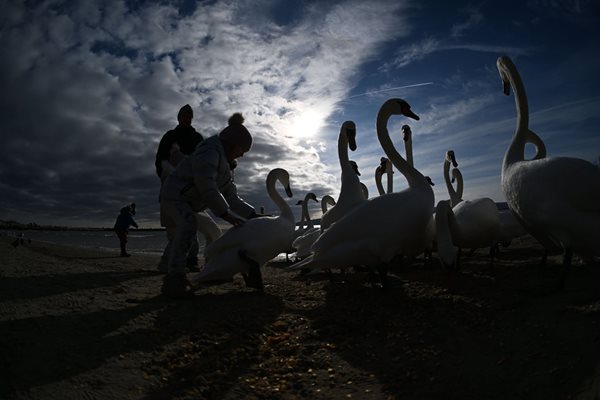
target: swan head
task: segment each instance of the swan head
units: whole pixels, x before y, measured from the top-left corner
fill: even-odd
[[[289,182],[288,183],[284,185],[284,188],[287,196],[289,197],[293,197],[293,194],[290,187]]]
[[[309,192],[305,197],[306,202],[307,201],[309,200],[313,200],[317,202],[318,202],[318,200],[316,196],[313,192]]]
[[[302,200],[298,200],[296,204],[297,205],[301,205],[305,202]]]
[[[445,161],[446,162],[451,163],[455,168],[458,167],[458,163],[457,163],[455,158],[455,154],[453,150],[449,150],[446,152]]]
[[[290,186],[290,182],[289,175],[288,171],[282,168],[275,168],[268,173],[267,180],[267,187],[269,187],[269,181],[273,182],[274,179],[278,180],[284,187],[287,197],[293,197],[293,195]]]
[[[511,60],[508,56],[500,56],[497,60],[496,65],[500,75],[503,85],[503,92],[506,96],[510,94],[510,80],[509,78],[511,69],[514,69],[514,65]]]
[[[356,127],[354,122],[352,121],[345,121],[342,125],[342,131],[345,136],[346,136],[350,150],[355,151],[357,147],[356,142]]]
[[[377,167],[377,171],[381,171],[381,173],[384,173],[387,169],[388,163],[390,162],[388,158],[384,157],[381,157],[380,160],[380,165]]]
[[[401,131],[403,135],[403,139],[405,142],[411,140],[412,134],[412,133],[411,129],[409,125],[403,125],[401,129]]]
[[[359,171],[358,167],[355,161],[350,160],[349,163],[350,164],[352,168],[358,176],[362,176],[361,175]]]
[[[419,120],[420,119],[415,113],[411,111],[411,106],[405,100],[398,98],[393,98],[386,101],[380,110],[391,115],[395,114],[398,115],[403,115],[407,117],[411,118],[415,120]]]
[[[432,180],[429,176],[426,176],[424,177],[429,184],[431,186],[435,186],[434,182]]]

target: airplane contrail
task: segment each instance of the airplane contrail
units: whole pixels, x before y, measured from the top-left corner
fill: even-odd
[[[345,100],[349,99],[366,95],[378,93],[383,92],[400,89],[407,88],[422,86],[428,85],[432,85],[434,83],[432,82],[427,82],[423,83],[419,83],[415,84],[396,87],[385,89],[374,91],[372,91],[360,94],[351,96],[343,100]]]

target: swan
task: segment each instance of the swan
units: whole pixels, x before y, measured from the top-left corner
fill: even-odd
[[[455,206],[462,201],[463,186],[462,177],[457,183],[457,189],[455,190],[452,184],[456,175],[461,173],[457,168],[458,165],[455,158],[455,154],[453,150],[448,150],[446,153],[443,166],[443,174],[449,196],[450,196],[451,207]],[[453,178],[451,181],[450,174],[450,165],[452,164],[454,168],[453,173]]]
[[[369,198],[369,192],[367,186],[361,182],[359,182],[363,196],[364,201],[365,200]],[[356,162],[352,160],[349,161],[349,162],[352,168],[356,174],[357,176],[361,176],[361,174],[358,168],[358,166]]]
[[[379,195],[393,192],[393,170],[392,165],[388,158],[382,156],[380,160],[380,165],[376,168],[375,173],[375,179],[376,185]],[[387,191],[383,189],[382,178],[382,174],[386,174],[387,178]]]
[[[297,250],[295,255],[297,261],[311,254],[311,249],[313,244],[317,239],[321,233],[320,228],[314,228],[306,231],[303,235],[296,238],[291,246]],[[328,195],[324,195],[321,200],[321,208],[323,214],[327,212],[329,206],[335,206],[335,201],[332,196]]]
[[[450,209],[443,213],[436,209],[436,231],[438,252],[440,245],[440,240],[447,240],[443,232],[437,232],[439,226],[444,220],[448,223],[452,243],[459,248],[457,257],[460,257],[460,248],[466,248],[475,249],[483,247],[490,247],[490,259],[493,263],[493,253],[500,230],[500,221],[496,204],[492,199],[485,197],[469,200],[462,200],[462,179],[453,150],[448,150],[445,155],[443,169],[446,183],[450,198]],[[454,165],[453,176],[458,179],[456,192],[453,187],[449,175],[450,164]],[[442,264],[458,268],[458,258],[457,263],[453,265]]]
[[[381,157],[380,161],[380,165],[376,171],[375,176],[376,184],[379,194],[389,193],[393,193],[393,164],[385,157]],[[403,125],[401,129],[405,148],[406,162],[412,167],[414,167],[412,145],[412,132],[409,125]],[[381,181],[381,177],[384,173],[387,174],[387,191],[384,191]]]
[[[505,247],[509,245],[512,239],[520,237],[527,233],[509,209],[503,210],[497,209],[500,226],[499,233],[494,248],[494,252],[497,253],[499,249],[498,244],[501,244]],[[463,178],[459,168],[452,168],[452,183],[456,182],[456,190],[455,195],[459,202],[462,202],[463,186]],[[545,147],[540,147],[536,145],[537,149],[536,153],[536,157],[545,157]]]
[[[338,138],[338,156],[342,173],[341,174],[341,190],[336,205],[327,211],[321,218],[321,231],[328,229],[331,224],[338,220],[357,205],[365,201],[364,193],[359,180],[358,175],[355,169],[356,164],[353,166],[348,157],[348,147],[353,151],[356,149],[356,127],[353,121],[346,121],[342,124]]]
[[[314,227],[314,223],[310,217],[308,209],[308,205],[310,200],[318,202],[316,195],[312,192],[308,192],[305,196],[304,200],[300,200],[295,204],[302,206],[301,216],[296,233],[302,234],[305,231]],[[305,222],[305,224],[302,223]]]
[[[408,103],[401,99],[389,99],[381,107],[377,116],[377,136],[386,155],[400,172],[404,174],[409,183],[409,187],[402,191],[375,197],[364,202],[335,223],[319,237],[312,247],[313,254],[289,267],[290,270],[305,269],[318,269],[345,268],[357,265],[363,265],[369,267],[379,267],[383,264],[389,263],[396,254],[415,255],[423,251],[425,239],[425,228],[431,216],[434,200],[434,195],[430,185],[421,173],[409,165],[395,149],[388,132],[387,125],[390,115],[402,115],[418,120],[418,116],[412,112]]]
[[[190,282],[196,288],[207,282],[231,279],[237,273],[245,274],[252,268],[256,268],[260,275],[260,267],[279,254],[286,251],[289,247],[293,237],[295,225],[293,213],[289,206],[276,190],[275,185],[278,180],[283,185],[288,197],[292,197],[289,181],[289,174],[285,169],[275,168],[269,172],[266,181],[267,193],[280,210],[280,215],[276,217],[268,216],[254,218],[246,221],[241,227],[231,228],[205,249],[206,264],[201,272],[190,276]],[[262,278],[256,288],[262,292]]]
[[[509,95],[511,87],[514,93],[517,116],[515,132],[505,154],[502,167],[502,188],[510,209],[526,230],[544,246],[547,252],[564,254],[563,261],[564,270],[558,285],[559,289],[563,287],[571,262],[573,253],[578,253],[587,257],[600,255],[600,173],[600,168],[585,160],[568,157],[546,157],[529,160],[524,159],[525,144],[530,137],[528,107],[525,89],[517,69],[509,57],[502,56],[497,59],[497,67],[503,84],[504,94]]]

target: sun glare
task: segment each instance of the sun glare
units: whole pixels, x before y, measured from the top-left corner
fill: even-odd
[[[320,113],[313,110],[309,110],[303,112],[296,116],[292,119],[290,128],[291,132],[295,138],[304,138],[311,137],[315,136],[319,129],[323,126],[324,116]]]

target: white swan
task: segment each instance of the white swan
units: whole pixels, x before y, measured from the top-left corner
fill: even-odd
[[[492,199],[486,197],[469,200],[462,200],[462,176],[458,170],[454,151],[448,150],[444,160],[444,176],[450,197],[450,209],[442,214],[438,209],[435,215],[438,252],[440,247],[440,240],[447,240],[443,232],[437,232],[439,226],[444,220],[448,223],[452,243],[459,248],[459,257],[461,248],[475,249],[485,247],[490,247],[490,259],[493,263],[493,253],[500,229],[500,221],[496,204]],[[451,163],[455,166],[454,176],[459,178],[459,192],[454,190],[449,177],[449,167]],[[442,243],[442,248],[446,246]]]
[[[509,95],[511,86],[514,92],[517,115],[516,128],[511,142],[505,154],[502,169],[502,188],[509,207],[527,230],[533,236],[551,253],[564,252],[563,264],[566,271],[558,284],[563,285],[573,252],[587,256],[600,255],[600,168],[585,160],[566,157],[555,157],[524,160],[525,144],[530,137],[528,107],[525,89],[517,69],[508,57],[502,56],[497,59],[497,67],[503,83],[504,93]]]
[[[458,165],[455,158],[455,154],[453,150],[448,150],[446,153],[443,166],[443,174],[449,196],[450,196],[451,207],[455,207],[458,203],[462,201],[462,195],[463,191],[462,182],[462,175],[460,175],[461,179],[457,182],[457,191],[452,184],[455,178],[456,174],[460,174],[460,171],[456,168]],[[453,173],[453,177],[451,181],[450,174],[450,165],[452,164],[454,168]]]
[[[369,195],[369,193],[368,189],[366,185],[359,181],[360,186],[362,191],[363,197],[364,200],[368,199]],[[357,176],[361,176],[361,174],[358,168],[358,166],[356,162],[352,160],[349,161],[349,162],[352,168],[355,172]]]
[[[380,161],[380,165],[376,168],[375,173],[375,179],[376,185],[379,195],[393,192],[393,168],[392,164],[387,157],[381,157]],[[383,188],[382,179],[383,174],[386,174],[387,178],[387,191]]]
[[[236,273],[247,273],[250,267],[256,265],[260,268],[268,261],[288,249],[293,237],[295,223],[292,211],[286,202],[276,191],[275,185],[278,180],[284,187],[288,198],[292,196],[289,184],[289,174],[285,169],[277,168],[269,172],[266,181],[267,191],[272,200],[279,208],[281,212],[278,217],[260,217],[248,220],[240,227],[230,229],[205,249],[206,264],[201,272],[190,276],[190,281],[195,288],[204,282],[231,279]]]
[[[391,115],[404,115],[418,120],[420,118],[412,112],[408,103],[401,99],[390,99],[380,108],[377,118],[377,136],[387,156],[398,170],[405,175],[410,187],[402,191],[375,197],[358,206],[323,233],[313,245],[313,254],[301,261],[292,265],[289,269],[327,269],[338,268],[342,269],[357,265],[373,267],[388,263],[396,254],[415,255],[423,251],[425,239],[425,229],[433,208],[434,196],[431,187],[423,175],[407,163],[396,150],[389,136],[387,124]]]
[[[338,154],[341,170],[341,187],[339,196],[336,205],[327,211],[321,218],[321,230],[323,231],[329,228],[329,226],[355,207],[365,201],[364,193],[359,180],[358,175],[348,157],[348,148],[354,151],[356,148],[356,128],[354,122],[350,121],[346,121],[342,124],[338,138]]]
[[[500,226],[498,236],[496,240],[498,244],[501,244],[506,247],[510,244],[513,239],[523,236],[527,233],[525,230],[509,209],[505,210],[498,210],[498,214]],[[457,202],[461,202],[463,193],[463,178],[459,168],[453,168],[451,173],[452,177],[452,183],[456,182],[456,192],[454,192],[455,197],[458,199]],[[545,157],[545,148],[542,143],[542,147],[536,145],[537,151],[536,157]],[[499,249],[497,244],[495,248],[495,252]],[[452,202],[452,195],[451,197],[451,204]]]
[[[296,249],[296,253],[295,255],[297,261],[304,258],[311,254],[311,250],[312,246],[317,239],[321,233],[320,228],[313,228],[308,230],[301,236],[295,239],[292,245],[292,247]],[[321,200],[321,207],[323,215],[327,212],[329,206],[335,206],[335,201],[331,195],[325,195]]]
[[[302,206],[301,216],[296,233],[302,234],[305,231],[314,227],[314,223],[310,216],[308,209],[308,205],[310,200],[318,202],[316,195],[312,192],[308,192],[305,196],[304,200],[299,200],[296,204]],[[305,222],[305,224],[302,223]]]

